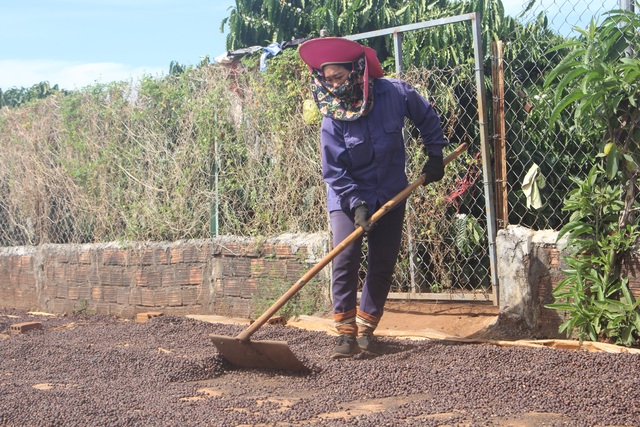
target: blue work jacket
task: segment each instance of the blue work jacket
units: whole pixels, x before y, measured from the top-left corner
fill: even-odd
[[[341,121],[324,117],[321,128],[321,143],[323,179],[328,184],[327,207],[329,211],[342,210],[349,213],[362,201],[367,203],[370,212],[388,201],[408,185],[405,169],[406,156],[402,130],[405,123],[405,117],[411,120],[420,133],[428,155],[442,156],[442,150],[448,143],[444,136],[439,119],[431,104],[407,83],[400,80],[387,78],[374,79],[374,105],[369,114],[354,121]]]

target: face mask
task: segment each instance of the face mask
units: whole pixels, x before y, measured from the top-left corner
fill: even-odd
[[[356,71],[352,71],[344,82],[338,87],[334,88],[325,84],[325,86],[329,92],[339,99],[346,101],[353,100],[354,98],[362,95],[362,92],[361,88],[362,82],[358,75]]]
[[[334,88],[324,82],[324,77],[319,70],[312,70],[312,91],[316,102],[322,114],[328,117],[340,120],[349,121],[353,121],[366,114],[371,110],[373,103],[373,82],[365,79],[366,65],[364,53],[353,65],[353,70],[345,81],[339,87]],[[365,84],[368,85],[365,91]]]

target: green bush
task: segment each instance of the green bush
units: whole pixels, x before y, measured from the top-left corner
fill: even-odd
[[[628,11],[612,11],[600,26],[593,21],[586,30],[580,30],[582,37],[555,48],[571,48],[569,52],[547,77],[545,86],[554,89],[556,105],[550,113],[551,123],[572,131],[587,145],[598,151],[594,164],[585,179],[573,178],[577,187],[568,194],[563,209],[571,214],[569,221],[561,228],[560,237],[566,235],[572,251],[565,259],[570,268],[566,273],[566,277],[553,292],[556,302],[547,306],[566,313],[567,319],[560,328],[569,335],[576,331],[580,339],[609,340],[626,345],[637,345],[640,341],[640,313],[638,309],[640,298],[633,298],[628,286],[628,278],[623,275],[623,266],[640,241],[640,201],[637,196],[640,189],[640,126],[640,110],[636,102],[640,97],[640,60],[627,54],[640,48],[637,32],[640,28],[640,16]]]

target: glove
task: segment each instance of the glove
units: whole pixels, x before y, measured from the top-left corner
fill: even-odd
[[[354,225],[362,227],[365,233],[370,232],[376,225],[369,223],[370,214],[367,205],[363,203],[359,205],[354,209]]]
[[[438,181],[442,179],[444,175],[444,168],[443,157],[430,155],[422,170],[422,174],[426,175],[423,185]]]

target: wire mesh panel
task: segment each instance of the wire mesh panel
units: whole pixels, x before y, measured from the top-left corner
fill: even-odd
[[[205,65],[178,75],[145,79],[137,85],[127,82],[91,87],[62,96],[54,96],[14,109],[0,109],[0,246],[121,241],[169,241],[205,238],[218,235],[259,236],[326,231],[325,189],[320,170],[318,134],[319,120],[307,125],[302,117],[303,100],[310,95],[306,68],[293,48],[270,63],[268,72],[258,72],[256,57],[231,67]]]
[[[418,55],[419,64],[414,64],[405,71],[396,63],[396,69],[402,72],[402,77],[431,102],[441,118],[441,125],[450,144],[448,151],[462,144],[469,145],[468,152],[447,166],[445,178],[441,181],[418,189],[408,198],[402,245],[389,298],[492,300],[492,292],[488,237],[491,233],[487,217],[487,205],[482,186],[480,110],[479,105],[484,102],[476,84],[477,65],[474,61],[475,47],[469,17],[459,16],[421,28],[419,24],[398,36],[394,33],[396,52],[396,61],[402,61],[404,51],[424,52],[417,47],[430,44],[429,40],[448,36],[461,38],[465,41],[458,52],[461,58],[448,62],[434,54]],[[411,180],[418,177],[426,158],[421,149],[419,132],[407,121],[406,134],[407,174]],[[364,260],[360,276],[363,281],[368,266]],[[376,36],[376,33],[349,37],[355,39]]]
[[[515,224],[537,229],[558,229],[567,222],[569,213],[563,210],[564,199],[574,186],[573,177],[586,176],[607,141],[594,144],[589,138],[588,131],[572,124],[571,120],[553,124],[550,118],[559,101],[545,85],[545,80],[553,70],[571,51],[566,42],[589,39],[590,33],[607,17],[609,12],[618,8],[633,9],[630,1],[529,0],[522,3],[518,9],[509,6],[514,19],[483,23],[487,33],[483,34],[485,53],[485,84],[493,102],[489,121],[492,149],[490,162],[496,169],[496,178],[479,173],[478,152],[471,149],[464,168],[447,172],[460,179],[459,183],[445,181],[413,197],[409,203],[403,246],[392,290],[399,297],[430,298],[489,298],[491,267],[490,243],[492,218],[486,219],[485,207],[495,202],[502,211],[497,219],[500,228]],[[453,144],[461,143],[465,137],[477,143],[478,132],[474,125],[478,121],[473,80],[459,58],[452,58],[447,46],[456,45],[456,53],[472,58],[472,53],[464,51],[465,41],[455,37],[463,23],[453,23],[432,38],[419,33],[433,29],[403,33],[402,50],[409,53],[421,72],[407,72],[405,77],[433,102],[441,115],[447,135]],[[497,189],[495,200],[484,201],[482,181]],[[454,204],[446,194],[450,192],[460,192]],[[420,164],[416,158],[408,169],[419,170]],[[625,55],[636,55],[630,47]]]
[[[467,152],[447,166],[445,178],[441,181],[421,188],[409,199],[407,211],[403,244],[391,297],[402,298],[455,299],[475,299],[486,300],[491,298],[490,267],[488,250],[486,205],[482,185],[477,107],[477,101],[472,95],[476,93],[472,66],[442,70],[412,68],[405,73],[404,78],[419,89],[428,89],[425,95],[431,100],[441,116],[442,126],[452,148],[464,143],[470,145]],[[419,148],[419,140],[409,136],[407,143],[408,155],[407,174],[416,176],[421,169],[426,158]],[[466,90],[457,93],[448,89],[463,86]]]
[[[568,219],[569,213],[562,210],[564,199],[573,186],[571,177],[584,176],[594,163],[596,155],[601,148],[588,141],[580,130],[569,123],[564,126],[551,125],[549,118],[558,100],[554,98],[554,94],[544,87],[545,78],[571,50],[557,47],[568,41],[585,37],[581,31],[587,30],[592,19],[595,25],[602,22],[608,12],[619,7],[618,0],[595,1],[573,0],[544,0],[526,2],[527,9],[513,11],[521,24],[512,33],[501,54],[504,61],[504,89],[506,154],[508,191],[508,224],[517,224],[535,229],[559,229]]]

